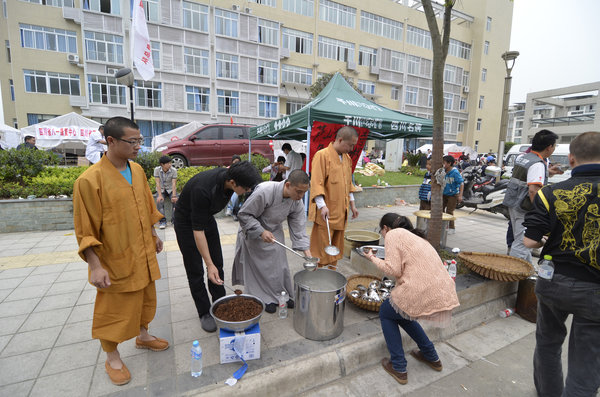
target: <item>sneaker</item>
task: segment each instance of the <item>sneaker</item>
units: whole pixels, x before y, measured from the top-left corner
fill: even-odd
[[[388,372],[398,383],[403,384],[403,385],[408,383],[407,376],[407,372],[400,372],[395,370],[392,365],[391,361],[387,358],[382,358],[381,363],[386,372]]]
[[[162,223],[159,225],[159,229],[164,229],[166,228],[166,224]]]
[[[204,331],[209,332],[215,332],[217,328],[217,327],[214,319],[208,312],[200,317],[201,326]]]
[[[227,207],[225,214],[227,216],[232,216],[232,210],[228,208]]]
[[[271,314],[276,312],[278,305],[279,304],[274,303],[270,303],[265,306],[265,310],[267,313],[271,313]]]
[[[287,302],[287,306],[289,309],[293,309],[294,307],[294,301],[291,299],[290,298]]]
[[[437,371],[442,371],[443,367],[441,362],[439,359],[436,361],[428,361],[420,350],[412,350],[410,353],[414,358],[428,365],[433,369]]]
[[[452,235],[455,234],[455,229],[448,229],[447,233],[448,235]]]

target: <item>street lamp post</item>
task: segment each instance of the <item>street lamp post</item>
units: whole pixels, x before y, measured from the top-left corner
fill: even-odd
[[[118,83],[129,87],[131,121],[134,122],[134,99],[133,95],[134,79],[134,74],[130,68],[121,68],[116,72],[114,77],[117,79]]]
[[[505,63],[506,69],[506,75],[504,85],[504,92],[502,109],[500,131],[499,137],[498,162],[499,167],[502,168],[503,164],[504,149],[507,132],[508,113],[509,99],[510,99],[511,83],[512,79],[511,74],[516,59],[519,55],[519,51],[507,51],[501,56]],[[501,175],[498,175],[497,182],[499,181]]]

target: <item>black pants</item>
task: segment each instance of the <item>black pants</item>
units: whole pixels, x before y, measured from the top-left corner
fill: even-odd
[[[203,261],[194,239],[192,226],[189,220],[177,215],[177,211],[175,211],[175,229],[177,241],[182,254],[189,285],[197,310],[199,316],[209,313],[211,303],[205,286]],[[219,233],[216,221],[213,217],[211,223],[204,231],[206,237],[211,258],[219,273],[220,278],[224,280],[223,259]],[[208,287],[213,302],[227,294],[223,286],[214,284],[207,279]]]

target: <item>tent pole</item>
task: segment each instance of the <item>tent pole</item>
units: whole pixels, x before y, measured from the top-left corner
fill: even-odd
[[[306,167],[305,171],[309,176],[310,164],[310,138],[312,129],[312,125],[310,122],[310,108],[309,106],[307,113],[308,122],[307,133],[306,159]],[[305,194],[304,205],[305,203],[305,213],[308,214],[309,198],[309,192],[308,190]]]

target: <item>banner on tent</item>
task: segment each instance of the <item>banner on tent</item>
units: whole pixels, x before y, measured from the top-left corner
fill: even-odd
[[[41,125],[36,128],[36,134],[38,138],[47,139],[54,139],[73,138],[88,139],[91,133],[97,130],[97,128],[75,126],[61,127],[53,126]]]
[[[317,151],[327,147],[329,143],[334,141],[337,132],[340,128],[346,126],[342,124],[338,124],[326,123],[318,121],[314,121],[312,127],[310,141],[310,167],[312,170],[312,159]],[[366,144],[369,131],[367,128],[352,127],[358,132],[359,136],[358,141],[353,150],[349,155],[352,160],[352,169],[354,170],[358,161],[363,148]]]

